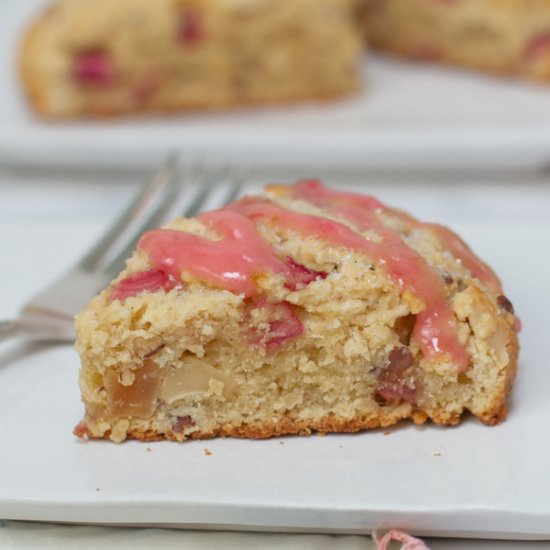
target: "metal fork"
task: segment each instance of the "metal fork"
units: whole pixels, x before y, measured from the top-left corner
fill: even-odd
[[[14,320],[0,321],[0,341],[15,337],[38,341],[71,342],[75,337],[73,324],[74,316],[100,290],[108,285],[124,266],[124,262],[135,247],[141,234],[181,213],[186,216],[195,216],[207,202],[212,202],[212,194],[216,195],[216,206],[221,206],[233,200],[238,196],[245,178],[242,171],[229,168],[207,169],[203,167],[179,167],[177,157],[171,157],[166,162],[143,187],[130,204],[105,233],[70,271],[49,286],[23,306],[18,317]],[[215,186],[222,181],[226,184],[220,192],[214,193]],[[181,208],[181,201],[186,205]]]

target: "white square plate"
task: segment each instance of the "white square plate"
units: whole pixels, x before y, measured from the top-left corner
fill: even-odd
[[[455,167],[465,166],[538,168],[550,162],[550,88],[449,69],[374,58],[365,67],[366,88],[358,96],[338,102],[279,108],[241,110],[211,114],[65,123],[45,123],[34,118],[28,109],[19,85],[16,62],[19,42],[25,26],[47,0],[3,0],[0,5],[0,161],[31,163],[88,163],[125,164],[148,163],[173,149],[204,158],[261,165],[393,168],[402,166]]]
[[[82,442],[70,433],[83,414],[77,386],[78,357],[70,347],[29,348],[18,344],[0,346],[0,518],[69,522],[173,525],[183,527],[352,533],[368,533],[372,528],[401,527],[423,535],[505,538],[550,538],[550,440],[547,435],[550,422],[548,339],[550,260],[550,224],[544,214],[550,192],[539,184],[528,186],[450,188],[424,186],[372,187],[388,203],[421,211],[423,218],[450,222],[503,277],[505,287],[523,322],[519,375],[514,388],[508,421],[497,427],[486,427],[471,418],[455,429],[403,424],[389,431],[368,431],[360,434],[284,438],[261,441],[226,439],[186,443]],[[69,262],[94,235],[104,214],[98,202],[96,218],[81,216],[73,200],[77,190],[74,186],[30,195],[14,187],[11,209],[0,207],[0,234],[10,236],[3,241],[1,318]],[[18,194],[29,197],[25,203],[14,200]],[[109,197],[104,195],[105,208],[110,212]],[[475,222],[467,220],[478,212]]]

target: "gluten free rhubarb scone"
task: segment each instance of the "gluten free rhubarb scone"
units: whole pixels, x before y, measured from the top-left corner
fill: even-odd
[[[550,81],[550,0],[359,0],[365,8],[364,19],[370,44],[374,47],[407,57],[450,63],[502,74],[513,74],[540,81]]]
[[[56,0],[31,27],[26,34],[21,56],[21,71],[25,89],[34,109],[42,116],[56,118],[204,109],[261,103],[270,103],[336,97],[355,91],[359,83],[359,59],[363,52],[352,0],[154,0]]]
[[[105,438],[118,442],[127,438],[179,440],[223,436],[262,438],[285,434],[308,434],[312,432],[349,432],[389,425],[410,417],[419,424],[429,419],[438,424],[456,425],[466,410],[487,424],[499,423],[506,415],[506,400],[516,373],[519,323],[496,275],[451,230],[437,224],[426,224],[371,197],[330,190],[316,181],[303,181],[291,186],[271,185],[263,196],[244,198],[224,208],[189,219],[181,219],[144,235],[124,271],[77,316],[77,347],[82,359],[80,382],[86,413],[74,432],[80,437]]]

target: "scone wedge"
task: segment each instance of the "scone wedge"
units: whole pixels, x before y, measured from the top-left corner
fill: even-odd
[[[80,437],[109,439],[119,442],[127,438],[181,440],[227,436],[254,438],[318,432],[351,432],[390,425],[408,417],[418,423],[428,420],[444,425],[455,425],[467,410],[489,426],[504,420],[507,410],[506,400],[516,373],[519,323],[496,275],[449,228],[421,222],[370,197],[329,189],[313,179],[292,185],[270,185],[263,196],[246,197],[222,209],[172,223],[143,235],[125,270],[78,315],[76,323],[81,361],[80,384],[86,413],[74,431]]]
[[[43,117],[58,119],[88,116],[92,117],[226,108],[232,106],[314,100],[337,97],[354,92],[359,86],[359,62],[363,50],[352,0],[116,0],[57,0],[30,26],[24,38],[20,59],[21,74],[25,91],[35,111]]]
[[[550,82],[550,0],[462,0],[458,1],[410,0],[360,0],[364,10],[363,17],[369,42],[374,48],[384,50],[405,57],[452,64],[498,74],[519,76],[543,82]]]

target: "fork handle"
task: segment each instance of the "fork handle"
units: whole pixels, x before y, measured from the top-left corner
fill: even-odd
[[[22,332],[22,328],[20,324],[16,321],[10,320],[5,321],[0,321],[0,342],[6,340],[19,336]]]
[[[10,320],[0,321],[0,342],[15,338],[21,338],[32,341],[43,341],[63,343],[74,342],[75,336],[73,322],[63,318],[57,318],[50,316],[42,316],[38,315],[27,319]]]

